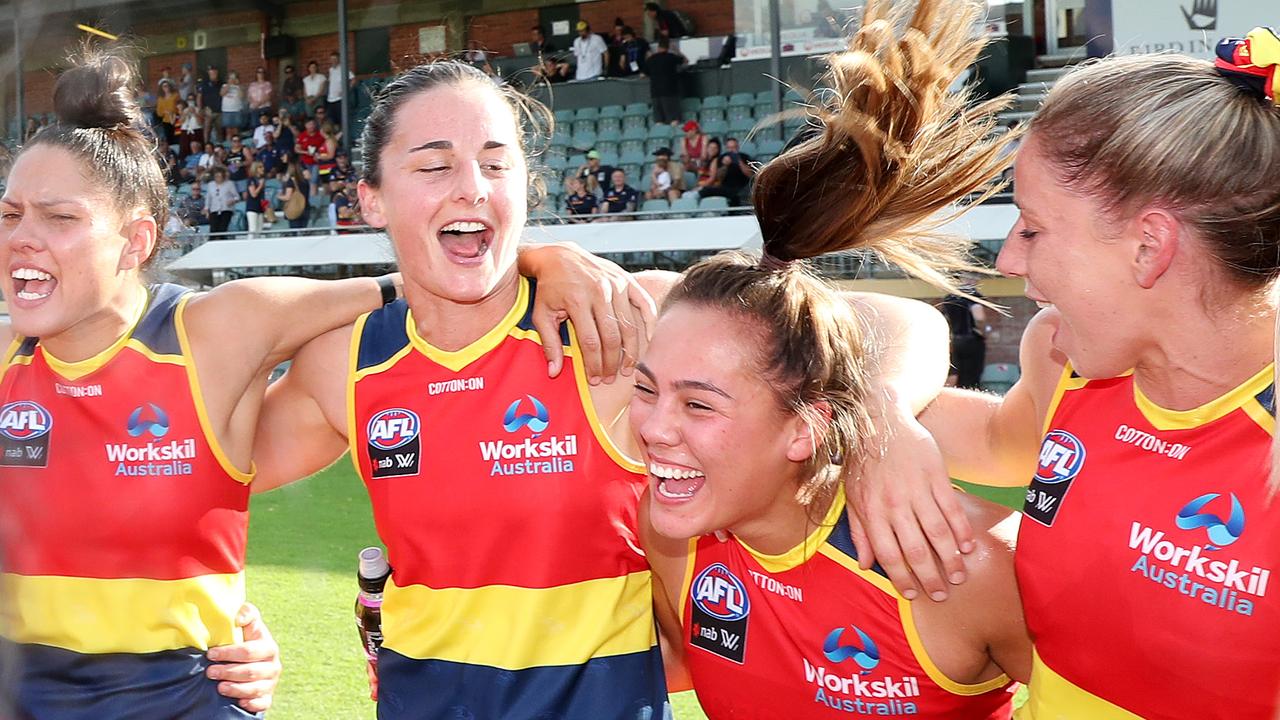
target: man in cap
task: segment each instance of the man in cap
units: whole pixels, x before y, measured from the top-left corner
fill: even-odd
[[[572,51],[577,61],[575,80],[589,80],[602,76],[605,68],[607,47],[603,39],[590,31],[590,25],[585,21],[579,21],[576,26],[579,35],[572,44]]]
[[[601,164],[600,154],[594,150],[587,152],[587,162],[579,168],[577,176],[583,180],[588,191],[598,195],[602,193],[604,188],[609,186],[614,168],[610,166]]]

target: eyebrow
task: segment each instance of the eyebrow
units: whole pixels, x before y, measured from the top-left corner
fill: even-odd
[[[408,152],[411,153],[426,150],[452,150],[454,146],[449,140],[434,140],[409,149]],[[501,148],[505,148],[506,144],[495,140],[491,140],[484,143],[483,148],[485,150]]]
[[[703,381],[693,380],[681,380],[674,383],[676,389],[689,389],[705,391],[717,394],[729,400],[734,400],[733,396],[712,383]],[[656,382],[656,378],[650,369],[643,362],[636,364],[636,370],[644,374],[651,380]]]

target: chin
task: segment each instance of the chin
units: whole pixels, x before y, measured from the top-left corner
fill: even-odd
[[[684,540],[701,536],[713,532],[716,528],[702,517],[702,513],[687,507],[673,508],[653,498],[651,491],[650,498],[650,523],[658,534],[669,539]]]

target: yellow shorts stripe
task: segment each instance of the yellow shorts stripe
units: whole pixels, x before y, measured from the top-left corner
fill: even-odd
[[[410,658],[444,660],[514,670],[534,667],[581,664],[590,659],[645,651],[656,645],[650,572],[646,570],[619,577],[590,580],[552,588],[528,588],[500,585],[472,588],[435,589],[420,585],[398,587],[389,582],[384,595],[383,614],[384,646]]]
[[[201,649],[236,642],[241,637],[234,624],[234,616],[245,599],[244,574],[218,574],[178,580],[76,578],[56,576],[29,576],[0,573],[0,631],[9,641],[47,645],[87,654],[116,653],[147,653],[189,647]]]
[[[1028,685],[1029,694],[1027,702],[1015,714],[1017,720],[1136,720],[1141,720],[1139,716],[1125,710],[1078,687],[1048,667],[1035,651],[1030,681]]]

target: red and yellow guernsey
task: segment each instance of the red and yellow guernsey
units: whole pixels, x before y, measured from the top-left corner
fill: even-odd
[[[515,304],[499,324],[466,349],[447,353],[419,337],[412,314],[402,300],[359,319],[352,342],[349,396],[351,455],[368,488],[379,533],[393,569],[382,604],[384,642],[379,655],[379,718],[472,718],[659,719],[666,710],[665,683],[656,642],[648,565],[635,544],[638,498],[646,483],[642,467],[615,448],[594,411],[575,341],[565,333],[566,368],[557,379],[547,378],[545,357],[531,322],[534,284],[522,278]]]
[[[111,347],[84,362],[66,363],[47,353],[36,338],[18,338],[5,354],[0,399],[0,635],[18,654],[17,710],[19,717],[66,720],[130,717],[236,718],[248,716],[204,677],[204,649],[238,640],[233,618],[244,598],[243,574],[250,475],[234,468],[217,445],[205,412],[182,320],[188,293],[181,287],[166,285],[150,287],[148,304],[133,328]]]
[[[910,605],[883,574],[858,567],[842,493],[834,500],[822,524],[803,543],[781,555],[762,555],[736,538],[721,542],[711,535],[691,540],[680,605],[687,664],[701,705],[711,720],[816,720],[855,717],[911,717],[953,720],[993,720],[1010,717],[1013,683],[1004,674],[982,684],[960,684],[946,677],[929,658],[915,627]]]
[[[1037,720],[1147,718],[1270,720],[1276,716],[1280,685],[1280,609],[1273,574],[1280,565],[1280,506],[1267,497],[1268,452],[1275,425],[1271,366],[1235,389],[1200,408],[1175,412],[1158,407],[1137,388],[1132,375],[1089,381],[1065,370],[1047,420],[1038,468],[1029,488],[1016,556],[1019,586],[1036,653],[1028,703],[1018,716]]]

